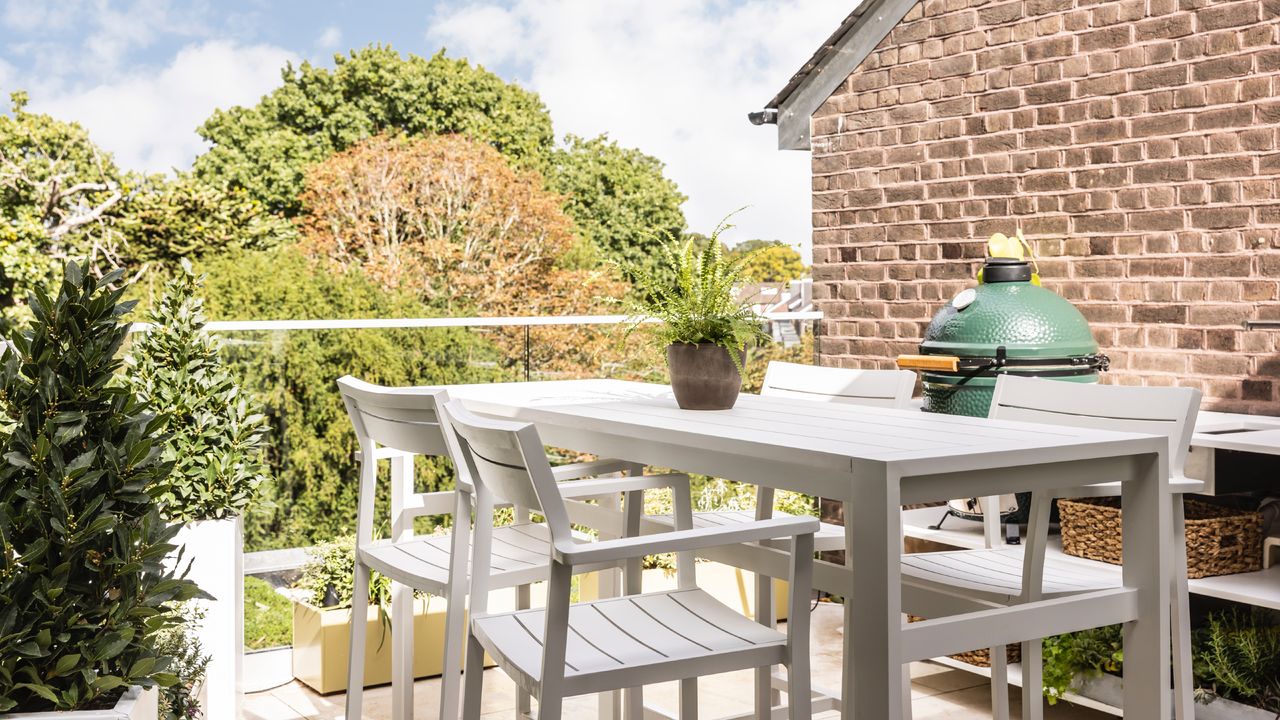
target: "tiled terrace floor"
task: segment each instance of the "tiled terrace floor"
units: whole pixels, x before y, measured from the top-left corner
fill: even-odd
[[[913,717],[917,720],[976,720],[990,717],[990,694],[986,680],[972,674],[927,663],[915,663],[912,668]],[[337,720],[343,718],[343,694],[320,696],[297,682],[247,697],[244,707],[245,720],[288,720],[309,719]],[[705,677],[700,684],[700,716],[712,718],[750,711],[752,674],[748,671]],[[839,688],[840,656],[840,612],[836,606],[824,606],[813,616],[814,685]],[[485,718],[512,718],[515,704],[514,687],[500,671],[491,668],[485,675]],[[439,679],[418,681],[415,694],[419,718],[434,718],[437,710]],[[380,720],[390,719],[390,691],[386,686],[366,691],[364,717]],[[1062,703],[1048,709],[1045,717],[1051,720],[1105,720],[1108,715]],[[676,684],[646,687],[646,701],[664,707],[675,708]],[[595,697],[582,697],[566,704],[566,717],[587,719],[597,717]],[[837,713],[825,713],[817,717],[825,720],[838,717]],[[1018,700],[1013,698],[1016,718]]]

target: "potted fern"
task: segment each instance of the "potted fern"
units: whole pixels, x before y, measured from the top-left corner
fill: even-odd
[[[145,404],[115,377],[127,326],[121,319],[133,304],[120,302],[119,270],[97,280],[87,264],[68,263],[63,281],[50,292],[39,290],[31,297],[32,327],[0,347],[0,583],[0,713],[12,718],[73,716],[83,718],[157,718],[155,688],[178,682],[171,669],[172,659],[158,644],[160,634],[178,622],[175,605],[198,594],[195,585],[163,567],[176,529],[163,520],[153,493],[166,479],[173,465],[161,458],[162,429]]]
[[[257,400],[240,388],[236,377],[222,361],[222,340],[207,332],[200,292],[203,280],[184,259],[179,274],[166,283],[160,302],[147,314],[148,330],[138,336],[127,361],[126,375],[136,394],[154,408],[168,437],[160,448],[162,458],[173,465],[173,471],[156,493],[162,516],[182,528],[173,541],[183,552],[169,556],[168,565],[182,568],[212,599],[194,601],[203,620],[189,630],[210,657],[203,684],[204,708],[210,718],[238,717],[243,647],[243,514],[257,499],[266,477],[263,443],[268,424]]]
[[[637,320],[631,327],[632,331],[651,318],[659,323],[654,333],[656,341],[665,349],[673,392],[679,407],[692,410],[722,410],[733,408],[741,388],[743,367],[748,343],[767,339],[761,319],[748,302],[738,299],[737,288],[746,280],[745,269],[755,253],[747,253],[735,259],[726,259],[718,236],[731,227],[725,218],[715,228],[705,248],[699,250],[691,240],[680,243],[672,241],[663,246],[660,261],[652,266],[622,265],[622,270],[633,285],[633,294],[627,302],[628,309]]]

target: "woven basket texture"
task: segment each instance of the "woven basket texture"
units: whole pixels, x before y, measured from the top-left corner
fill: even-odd
[[[977,667],[987,668],[991,666],[989,648],[976,650],[950,655],[951,658]],[[1006,655],[1007,663],[1017,663],[1021,661],[1020,644],[1006,645]],[[913,615],[908,615],[909,622],[919,622],[926,619]]]
[[[1187,499],[1185,503],[1188,578],[1199,578],[1257,571],[1261,569],[1262,539],[1262,514]],[[1119,498],[1058,499],[1063,552],[1069,555],[1115,564],[1122,563],[1122,515]]]

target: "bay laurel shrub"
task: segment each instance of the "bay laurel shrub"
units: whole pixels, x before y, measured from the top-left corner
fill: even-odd
[[[167,572],[161,562],[174,548],[170,541],[178,529],[163,522],[152,489],[163,486],[172,466],[162,458],[161,421],[115,376],[121,365],[118,354],[128,330],[121,319],[133,304],[120,302],[119,271],[95,280],[87,267],[70,263],[56,292],[36,291],[30,302],[34,320],[29,330],[10,338],[11,345],[0,357],[0,414],[6,419],[0,440],[0,679],[0,711],[74,710],[108,705],[126,685],[165,686],[175,683],[168,657],[156,646],[158,633],[177,622],[173,605],[198,594],[194,585]]]
[[[168,436],[162,448],[162,458],[174,468],[158,495],[163,516],[178,523],[236,517],[255,501],[266,476],[263,442],[268,427],[259,400],[242,389],[236,377],[222,359],[223,340],[205,331],[206,320],[199,294],[203,281],[184,259],[180,273],[166,283],[162,297],[146,316],[152,327],[137,340],[127,361],[127,376],[134,391],[156,411]]]
[[[223,351],[244,383],[243,388],[264,400],[270,431],[268,480],[264,496],[274,506],[268,514],[246,517],[246,550],[315,545],[355,532],[358,468],[353,455],[358,447],[335,381],[345,373],[382,384],[446,384],[516,379],[520,359],[500,352],[484,331],[468,328],[293,331],[273,333],[237,333]],[[272,251],[231,253],[198,266],[208,276],[205,299],[208,317],[221,320],[272,319],[410,318],[436,315],[411,292],[389,291],[370,281],[358,269],[334,270],[313,262],[289,246]],[[419,458],[416,465],[418,491],[452,489],[454,476],[441,460]],[[386,517],[388,496],[379,495],[377,517]]]

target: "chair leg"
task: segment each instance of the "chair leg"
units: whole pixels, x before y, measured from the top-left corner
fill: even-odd
[[[766,718],[770,716],[771,709],[780,702],[779,693],[773,689],[772,678],[773,666],[762,666],[754,671],[755,714],[757,718]],[[770,578],[763,578],[757,573],[754,580],[755,590],[755,613],[757,622],[771,628],[777,624],[772,599],[772,583]]]
[[[902,720],[912,720],[913,715],[913,711],[911,691],[911,680],[910,663],[904,663],[901,667],[902,701]]]
[[[348,676],[345,715],[349,720],[359,720],[362,716],[362,709],[366,631],[366,623],[370,577],[370,570],[357,559],[354,568],[354,576],[352,602],[352,618],[350,634]]]
[[[788,716],[789,720],[810,720],[812,713],[812,698],[809,654],[806,652],[793,657],[787,670],[787,690]],[[756,716],[767,718],[771,716],[767,714]]]
[[[561,720],[563,709],[562,697],[550,694],[544,691],[539,699],[537,718],[539,720]]]
[[[444,645],[442,656],[442,669],[440,711],[440,720],[453,720],[458,717],[463,676],[463,645],[465,641],[465,594],[463,589],[451,586],[447,591],[447,604],[445,624]]]
[[[413,653],[414,642],[413,611],[414,594],[411,587],[398,583],[392,583],[391,589],[392,603],[391,645],[392,649],[392,720],[413,720],[413,694],[414,690]]]
[[[520,719],[532,717],[532,709],[531,696],[525,689],[517,688],[517,695],[516,718]],[[530,586],[526,585],[522,585],[517,588],[517,610],[529,609],[531,605],[530,590]],[[539,717],[541,717],[541,711],[542,705],[540,702],[539,707]]]
[[[697,678],[688,678],[680,680],[679,691],[679,710],[678,717],[682,720],[697,720],[698,714],[698,704],[697,691],[698,683]]]
[[[1005,645],[989,648],[990,658],[992,705],[992,714],[993,720],[1009,720],[1010,709],[1009,704],[1007,650]]]
[[[1042,642],[1039,638],[1021,644],[1023,678],[1022,697],[1022,720],[1043,720],[1044,709],[1042,663]]]
[[[484,663],[484,649],[475,637],[469,635],[466,656],[466,669],[463,677],[465,688],[463,698],[463,720],[480,720]]]
[[[1171,608],[1173,665],[1174,707],[1176,720],[1195,720],[1194,685],[1191,651],[1190,622],[1185,534],[1185,522],[1183,497],[1175,494],[1172,515],[1173,527],[1172,578],[1172,593]]]

